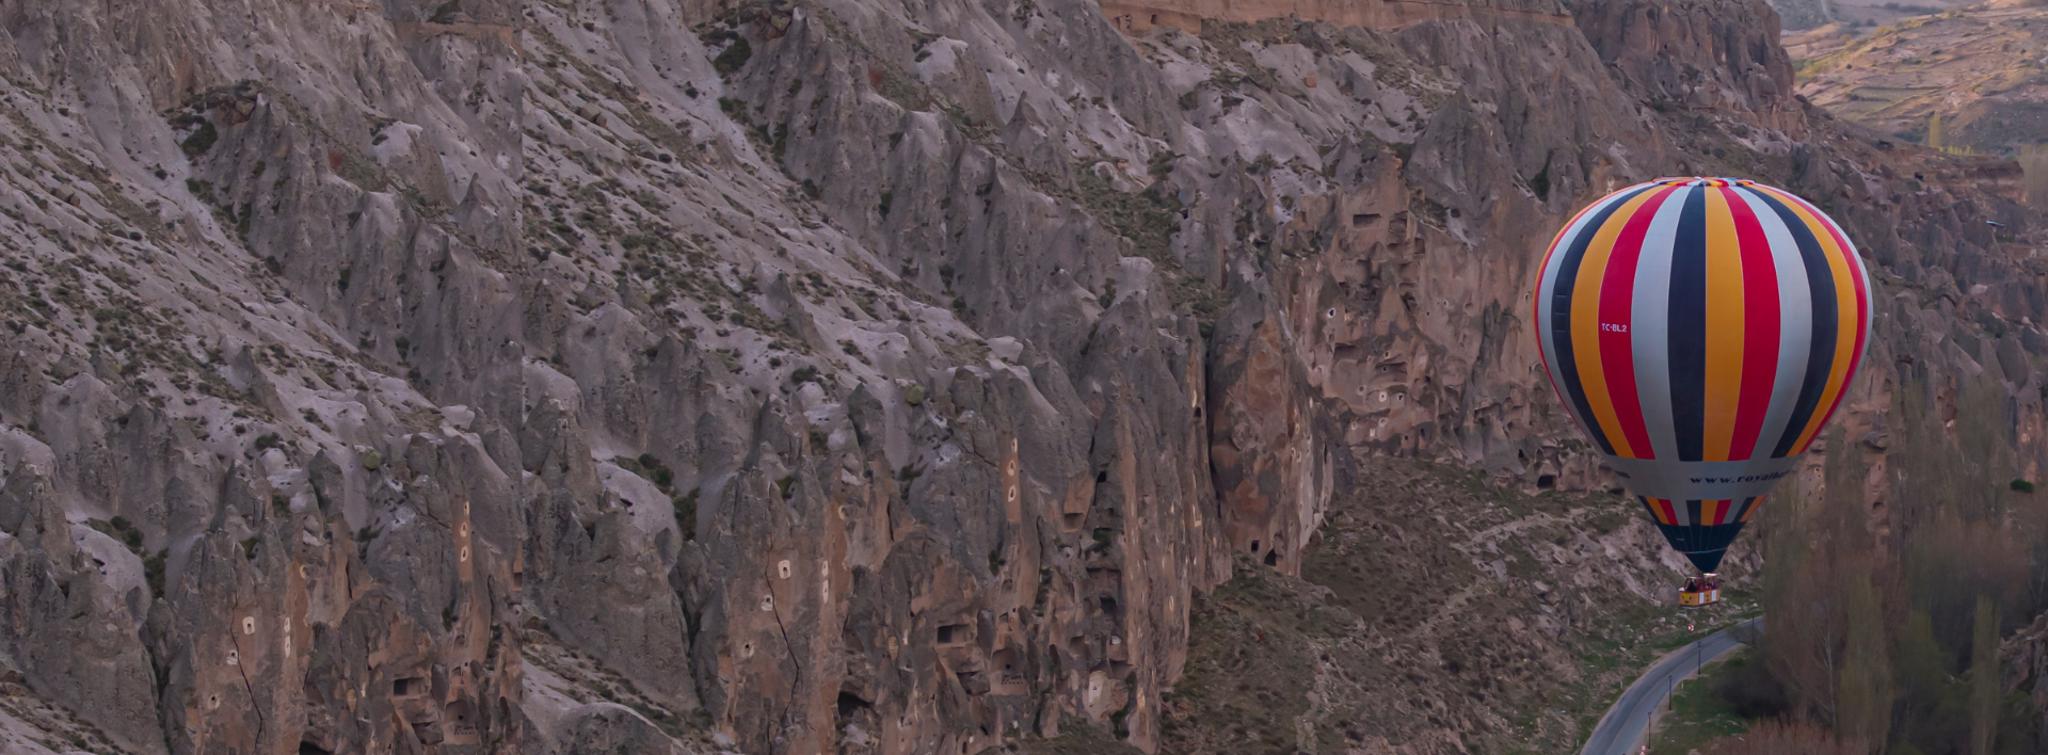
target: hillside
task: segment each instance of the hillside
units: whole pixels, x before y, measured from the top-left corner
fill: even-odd
[[[1426,699],[1431,710],[1395,722],[1325,705],[1300,721],[1297,743],[1372,742],[1388,751],[1474,750],[1522,735],[1571,742],[1574,720],[1499,712],[1621,675],[1593,665],[1615,622],[1659,604],[1679,568],[1634,514],[1554,401],[1522,313],[1536,250],[1565,216],[1607,189],[1660,174],[1747,174],[1809,196],[1856,237],[1880,292],[1875,344],[1828,449],[1866,464],[1881,499],[1887,465],[1952,441],[1904,429],[1889,411],[1904,397],[1951,417],[1963,386],[1996,394],[2016,473],[2036,480],[2048,452],[2048,311],[2038,221],[2014,202],[2007,168],[1879,144],[1797,99],[1773,13],[1758,0],[1470,3],[1343,28],[1316,20],[1211,19],[1123,34],[1087,0],[764,0],[159,1],[144,24],[119,4],[0,1],[0,319],[11,339],[0,360],[0,738],[8,751],[178,753],[980,752],[1080,738],[1150,751],[1233,736],[1181,725],[1227,695],[1234,612],[1297,605],[1338,615],[1293,646],[1344,653],[1306,677],[1355,695]],[[1486,591],[1532,580],[1551,586],[1510,649],[1485,630],[1507,610]],[[1501,690],[1444,669],[1451,662],[1516,667]]]
[[[1781,17],[1785,30],[1802,32],[1841,29],[1863,29],[1972,5],[1972,0],[1772,0],[1771,4]]]
[[[1673,572],[1657,533],[1615,496],[1548,492],[1532,495],[1496,488],[1471,471],[1400,460],[1359,459],[1358,485],[1333,501],[1321,543],[1309,551],[1300,579],[1249,568],[1197,604],[1187,674],[1167,694],[1162,752],[1567,752],[1575,750],[1599,715],[1645,663],[1687,640],[1754,610],[1759,562],[1746,542],[1728,563],[1731,598],[1713,610],[1671,611],[1659,601]]]
[[[2010,156],[2023,149],[2048,144],[2048,5],[2020,0],[1997,1],[1908,19],[1856,35],[1836,27],[1814,31],[1791,46],[1799,65],[1799,93],[1838,116],[1903,139],[1982,154]]]

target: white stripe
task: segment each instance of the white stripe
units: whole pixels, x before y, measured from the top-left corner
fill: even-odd
[[[1589,231],[1587,225],[1607,207],[1620,201],[1631,192],[1650,184],[1646,182],[1619,190],[1596,202],[1591,208],[1580,215],[1557,240],[1551,250],[1545,250],[1548,258],[1541,280],[1534,294],[1537,298],[1537,329],[1544,360],[1549,370],[1549,379],[1562,391],[1569,391],[1571,387],[1565,384],[1552,327],[1554,297],[1558,277],[1569,249],[1581,233]],[[1568,395],[1559,397],[1566,401],[1565,412],[1590,438],[1596,435],[1595,429],[1587,426],[1575,407],[1570,405]]]
[[[1668,294],[1672,283],[1672,269],[1677,230],[1687,200],[1701,188],[1685,187],[1674,191],[1666,197],[1649,226],[1644,240],[1633,287],[1630,322],[1631,344],[1638,398],[1655,457],[1660,460],[1676,460],[1680,458],[1672,406],[1668,324],[1669,318]]]
[[[1680,526],[1690,526],[1692,523],[1688,506],[1686,500],[1678,499],[1667,499],[1673,511],[1675,523]]]
[[[1861,278],[1864,295],[1864,315],[1860,323],[1862,340],[1851,342],[1862,344],[1866,353],[1871,341],[1869,335],[1875,315],[1876,298],[1868,273],[1868,266],[1846,231],[1834,220],[1810,201],[1800,198],[1798,204],[1826,227],[1823,231],[1832,231],[1845,248],[1846,257],[1851,273]],[[1858,334],[1855,330],[1838,329],[1838,338],[1855,338]],[[1862,352],[1850,354],[1851,362],[1860,365]],[[1838,390],[1838,396],[1846,396],[1849,386],[1847,380]],[[1797,196],[1781,189],[1777,190],[1788,196]],[[1852,306],[1850,311],[1855,312],[1856,308]],[[1849,381],[1855,377],[1851,373]]]
[[[1766,237],[1776,272],[1779,303],[1780,329],[1778,364],[1771,397],[1752,458],[1767,456],[1773,453],[1789,422],[1803,379],[1811,349],[1812,327],[1812,303],[1804,262],[1791,231],[1774,209],[1748,188],[1732,187],[1735,195],[1742,197],[1755,214]]]

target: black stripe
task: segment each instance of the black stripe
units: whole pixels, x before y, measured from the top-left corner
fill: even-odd
[[[1791,232],[1803,261],[1812,304],[1810,348],[1800,389],[1787,425],[1773,452],[1773,457],[1784,457],[1790,453],[1806,424],[1816,410],[1832,369],[1838,328],[1835,280],[1819,242],[1807,224],[1782,202],[1764,192],[1744,189],[1773,209]]]
[[[1686,556],[1700,572],[1717,572],[1724,553],[1745,527],[1740,521],[1727,524],[1716,526],[1692,526],[1659,525],[1659,529],[1673,549]]]
[[[1703,458],[1707,309],[1705,286],[1707,275],[1705,216],[1706,190],[1691,190],[1686,198],[1676,233],[1668,300],[1667,344],[1673,428],[1681,461],[1699,461]]]
[[[1579,232],[1570,240],[1552,289],[1552,317],[1551,326],[1560,382],[1592,438],[1605,454],[1613,455],[1614,446],[1604,435],[1582,386],[1576,366],[1570,331],[1571,304],[1577,275],[1590,242],[1612,214],[1642,192],[1655,188],[1655,184],[1634,190],[1601,210],[1580,228]]]

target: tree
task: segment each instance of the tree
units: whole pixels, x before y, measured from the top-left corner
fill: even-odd
[[[1884,743],[1892,705],[1889,650],[1886,634],[1888,597],[1899,590],[1892,568],[1875,556],[1870,507],[1862,492],[1870,468],[1862,452],[1837,429],[1827,436],[1822,487],[1816,492],[1805,477],[1794,477],[1776,498],[1767,550],[1766,611],[1772,618],[1771,641],[1764,644],[1766,664],[1787,690],[1796,710],[1810,720],[1835,725],[1838,733],[1862,741]]]
[[[1894,656],[1894,674],[1899,695],[1894,724],[1894,755],[1901,752],[1952,752],[1960,750],[1964,743],[1964,692],[1954,678],[1949,665],[1951,656],[1935,635],[1931,619],[1925,610],[1915,608],[1900,633]]]
[[[1971,667],[1969,673],[1970,693],[1971,749],[1972,755],[1992,755],[1997,733],[2001,707],[2000,685],[1998,607],[1989,596],[1979,596],[1976,607]]]
[[[1926,145],[1937,150],[1941,150],[1948,146],[1945,124],[1940,114],[1934,114],[1930,116],[1925,142]]]
[[[1838,691],[1836,730],[1843,740],[1879,743],[1887,742],[1892,721],[1893,693],[1891,666],[1886,639],[1884,614],[1875,586],[1852,569],[1844,570],[1843,590],[1846,632]]]
[[[1838,565],[1820,526],[1816,500],[1803,476],[1788,479],[1766,510],[1767,521],[1765,601],[1767,614],[1771,617],[1769,639],[1762,647],[1768,669],[1784,685],[1797,712],[1808,719],[1832,723],[1836,713],[1836,690],[1840,680],[1840,640],[1844,635],[1843,616],[1834,594],[1842,582],[1834,569]]]
[[[1865,755],[1870,749],[1861,743],[1844,742],[1824,729],[1807,723],[1788,721],[1771,721],[1760,724],[1741,734],[1722,738],[1709,743],[1699,751],[1704,755]]]

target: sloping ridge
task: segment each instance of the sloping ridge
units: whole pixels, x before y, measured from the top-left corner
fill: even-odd
[[[1249,3],[1225,0],[1101,0],[1102,11],[1116,27],[1128,33],[1140,33],[1163,26],[1198,34],[1203,21],[1249,23],[1277,19],[1294,19],[1373,29],[1395,29],[1431,20],[1450,19],[1472,19],[1487,22],[1511,21],[1569,26],[1571,16],[1553,3],[1531,3],[1541,7],[1521,8],[1492,3],[1445,2],[1440,0],[1258,0]]]

